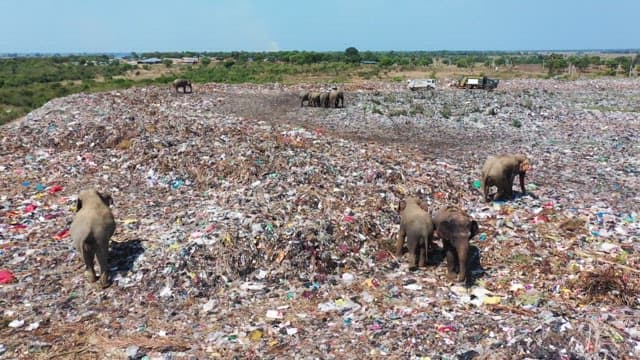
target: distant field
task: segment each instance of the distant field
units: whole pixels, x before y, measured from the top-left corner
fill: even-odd
[[[158,64],[138,64],[134,61],[116,60],[105,55],[97,56],[61,56],[22,58],[0,58],[0,124],[16,119],[54,98],[80,92],[97,92],[130,87],[167,84],[177,77],[186,77],[197,83],[217,82],[222,83],[278,83],[292,84],[301,82],[310,83],[356,83],[366,80],[377,80],[397,82],[412,78],[434,78],[448,81],[464,75],[485,75],[501,79],[559,77],[569,79],[581,77],[621,76],[637,76],[637,66],[640,57],[634,54],[600,53],[581,54],[564,53],[548,54],[436,52],[385,52],[381,53],[361,52],[351,48],[342,53],[284,52],[274,53],[212,53],[200,58],[199,63],[192,65],[180,64],[175,57],[182,54],[149,54],[165,60]]]

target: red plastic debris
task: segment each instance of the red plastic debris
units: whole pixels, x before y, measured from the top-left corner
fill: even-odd
[[[456,330],[454,326],[450,325],[442,325],[438,327],[438,332],[443,333],[451,332]]]
[[[1,269],[0,272],[0,284],[8,284],[12,283],[17,282],[17,280],[14,274],[10,271],[6,269]]]
[[[25,207],[23,211],[26,214],[34,211],[37,207],[38,206],[34,204],[30,204],[26,206]]]
[[[63,190],[63,187],[59,185],[54,185],[49,189],[49,193],[53,194],[59,192]]]
[[[23,224],[19,223],[15,224],[10,225],[10,230],[19,230],[27,228],[27,226]]]
[[[383,251],[379,251],[376,255],[376,261],[384,261],[390,257],[388,251],[384,250]]]
[[[69,236],[69,230],[67,229],[65,229],[57,233],[54,237],[55,240],[60,240],[68,236]]]
[[[537,224],[549,222],[549,218],[545,215],[544,214],[540,214],[535,217],[534,218],[532,221],[533,224]]]

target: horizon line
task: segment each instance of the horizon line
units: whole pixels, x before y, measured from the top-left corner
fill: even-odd
[[[0,52],[0,56],[16,55],[14,56],[29,55],[97,55],[145,53],[183,53],[187,52],[196,53],[231,53],[235,52],[248,53],[268,53],[291,52],[337,53],[345,51],[343,50],[296,50],[293,49],[289,50],[194,50],[159,50],[143,51],[139,50],[123,51],[32,51],[26,52],[10,51]],[[360,53],[365,52],[381,53],[388,52],[427,52],[467,52],[471,53],[476,52],[493,52],[497,53],[502,52],[508,53],[523,52],[535,53],[536,52],[612,52],[616,53],[621,52],[640,52],[640,48],[602,48],[568,49],[520,49],[504,50],[486,49],[480,50],[458,49],[422,50],[399,50],[395,49],[385,50],[361,50],[356,48]]]

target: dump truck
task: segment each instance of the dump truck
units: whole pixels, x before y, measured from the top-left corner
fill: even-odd
[[[431,89],[435,89],[436,87],[436,83],[437,83],[436,79],[410,79],[412,80],[407,80],[407,88],[413,91],[424,89],[430,90]]]
[[[479,89],[492,90],[498,87],[499,79],[491,79],[485,76],[480,77],[464,76],[455,86],[459,88],[470,89]]]

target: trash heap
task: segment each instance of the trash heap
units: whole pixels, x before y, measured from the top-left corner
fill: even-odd
[[[0,358],[54,357],[157,359],[182,358],[323,358],[394,357],[427,359],[640,357],[639,206],[640,174],[640,80],[504,80],[494,92],[442,88],[427,92],[409,92],[399,84],[369,82],[346,87],[345,109],[301,108],[296,94],[315,85],[195,85],[193,94],[176,94],[168,88],[152,87],[93,94],[77,94],[51,101],[20,120],[0,127],[0,344]],[[480,222],[480,234],[473,239],[473,284],[449,284],[441,251],[431,251],[429,267],[412,272],[392,251],[398,228],[397,202],[407,195],[419,196],[434,210],[445,204],[459,204]],[[110,250],[112,286],[103,290],[85,282],[80,256],[72,249],[68,231],[78,191],[91,186],[113,195],[117,227]],[[505,152],[528,154],[534,165],[527,177],[527,193],[507,202],[481,202],[478,172],[486,157]]]

